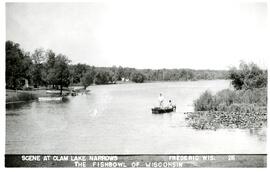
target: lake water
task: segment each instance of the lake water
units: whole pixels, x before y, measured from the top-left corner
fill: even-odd
[[[193,111],[193,102],[204,90],[209,90],[214,93],[222,89],[231,87],[229,81],[218,80],[216,81],[168,82],[133,84],[127,84],[94,86],[88,87],[92,92],[88,95],[82,95],[74,97],[69,97],[67,102],[34,102],[23,104],[18,104],[11,107],[7,107],[6,114],[6,154],[37,154],[39,153],[44,154],[158,154],[213,153],[266,153],[266,130],[220,129],[216,131],[199,131],[186,126],[184,111],[187,112]],[[161,91],[164,95],[166,100],[171,99],[177,106],[176,112],[165,114],[152,114],[150,109],[158,103],[158,96]]]

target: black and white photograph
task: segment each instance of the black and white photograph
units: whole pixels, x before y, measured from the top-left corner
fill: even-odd
[[[267,118],[268,72],[270,20],[269,0],[110,0],[91,0],[81,2],[72,1],[48,2],[6,1],[2,3],[5,13],[5,39],[2,38],[4,62],[1,67],[4,72],[2,81],[5,94],[2,98],[4,106],[2,118],[5,143],[3,156],[5,168],[16,167],[124,168],[213,168],[242,167],[267,168]]]

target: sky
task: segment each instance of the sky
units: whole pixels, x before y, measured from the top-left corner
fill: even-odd
[[[232,66],[238,66],[240,61],[254,62],[263,68],[267,68],[267,61],[270,57],[269,48],[269,1],[259,0],[184,0],[180,1],[172,0],[130,0],[126,1],[120,0],[108,1],[104,0],[78,3],[6,3],[6,39],[19,43],[24,50],[32,52],[37,48],[51,49],[55,52],[64,54],[70,58],[73,64],[78,63],[84,63],[97,66],[119,66],[141,68],[150,68],[154,69],[163,68],[221,69],[227,69]]]

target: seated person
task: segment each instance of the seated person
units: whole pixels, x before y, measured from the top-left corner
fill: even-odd
[[[167,106],[169,108],[173,108],[173,105],[171,100],[169,100],[169,102]]]

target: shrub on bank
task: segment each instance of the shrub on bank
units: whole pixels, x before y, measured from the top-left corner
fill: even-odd
[[[195,100],[194,104],[195,110],[196,111],[207,111],[212,109],[216,106],[214,104],[215,102],[213,96],[211,93],[212,92],[206,91],[198,98],[200,99]]]
[[[194,105],[195,111],[245,111],[245,112],[254,110],[256,111],[261,108],[267,106],[267,89],[265,88],[254,88],[256,89],[242,90],[234,90],[226,89],[221,91],[214,95],[212,95],[210,91],[205,91],[198,99],[194,101]]]
[[[241,103],[243,104],[234,103],[228,106],[224,105],[225,104],[221,104],[217,107],[217,111],[235,112],[247,112],[245,113],[253,112],[257,112],[266,111],[267,107],[265,106],[259,106],[255,104],[249,104]]]
[[[257,88],[250,90],[252,89],[246,90],[241,90],[239,96],[241,98],[239,103],[244,102],[242,103],[256,104],[260,106],[267,106],[267,88],[263,87],[265,88]]]

